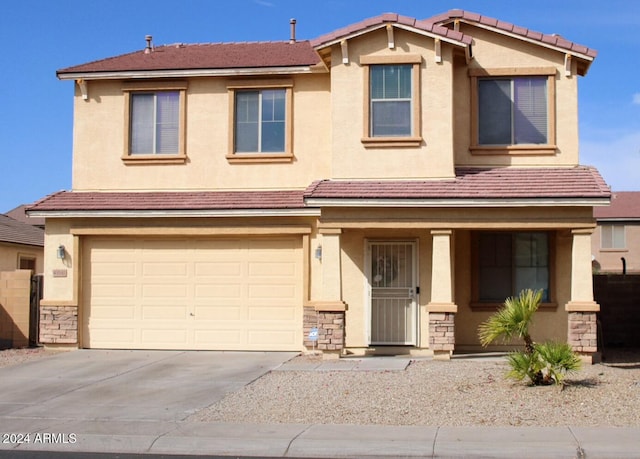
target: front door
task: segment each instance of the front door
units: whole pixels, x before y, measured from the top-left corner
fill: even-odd
[[[403,241],[375,242],[368,242],[368,282],[370,302],[370,328],[369,339],[371,344],[384,345],[416,345],[417,340],[416,273],[416,243]]]

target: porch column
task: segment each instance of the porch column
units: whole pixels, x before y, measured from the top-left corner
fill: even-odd
[[[591,235],[594,228],[572,229],[572,254],[571,277],[571,300],[566,304],[565,308],[568,313],[568,341],[575,351],[590,357],[597,353],[597,332],[596,313],[600,311],[600,306],[594,301],[593,292],[591,253]]]
[[[344,333],[345,325],[345,314],[346,306],[342,299],[341,245],[340,241],[341,229],[325,228],[318,231],[322,235],[321,246],[322,280],[320,301],[314,301],[313,305],[315,312],[315,324],[308,324],[318,329],[317,344],[317,349],[322,351],[326,357],[338,357],[344,347],[345,339]],[[306,314],[306,321],[312,322],[313,314]],[[306,347],[310,347],[310,343],[305,342]],[[309,326],[305,323],[305,329]]]
[[[455,327],[454,320],[457,307],[453,300],[453,275],[454,277],[452,250],[452,230],[431,230],[433,244],[432,249],[431,300],[427,307],[429,318],[429,345],[434,353],[434,358],[449,359],[455,347]]]

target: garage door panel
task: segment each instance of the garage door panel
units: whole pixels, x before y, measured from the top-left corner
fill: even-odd
[[[152,284],[146,284],[142,286],[142,293],[143,297],[148,298],[187,298],[189,294],[189,289],[187,285],[175,283],[154,283]]]
[[[203,262],[195,262],[195,277],[212,277],[216,278],[225,277],[240,277],[242,273],[242,265],[237,262]]]
[[[229,320],[238,321],[243,319],[243,308],[239,305],[235,306],[229,305],[196,305],[194,308],[194,317],[196,317],[199,322],[208,320],[210,321]]]
[[[275,307],[271,305],[259,305],[249,307],[249,319],[258,321],[275,320],[287,320],[294,321],[296,318],[296,311],[294,307]]]
[[[248,275],[252,277],[281,277],[290,278],[295,275],[296,269],[296,264],[289,262],[281,262],[263,261],[261,262],[249,262],[248,266],[249,268]]]
[[[83,301],[83,345],[87,347],[159,349],[282,350],[299,350],[302,342],[302,246],[300,238],[215,239],[162,239],[96,238],[84,240]]]
[[[142,320],[173,320],[180,319],[184,320],[188,315],[188,313],[186,305],[181,305],[174,303],[170,303],[166,305],[160,305],[158,304],[142,306]]]
[[[253,285],[250,285],[248,292],[251,299],[260,299],[273,298],[284,299],[293,301],[296,296],[296,286],[291,284],[257,284]]]
[[[142,273],[143,277],[185,277],[189,274],[187,263],[171,262],[147,262],[142,265]]]

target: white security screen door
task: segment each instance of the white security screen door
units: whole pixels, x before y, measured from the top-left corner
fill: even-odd
[[[381,345],[416,345],[417,310],[416,305],[416,242],[369,242],[368,247],[368,281],[370,296],[370,343]]]

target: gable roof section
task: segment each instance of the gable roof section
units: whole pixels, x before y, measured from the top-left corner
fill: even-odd
[[[497,32],[502,34],[529,41],[533,43],[567,53],[586,61],[585,75],[590,64],[597,55],[597,51],[588,47],[570,41],[557,34],[547,34],[539,32],[510,23],[476,13],[458,9],[454,9],[430,18],[424,22],[445,25],[460,21]]]
[[[243,69],[245,73],[252,69],[286,69],[299,68],[303,70],[309,69],[319,63],[320,59],[307,40],[293,43],[285,42],[262,42],[165,45],[155,47],[149,52],[142,50],[58,70],[56,75],[61,79],[67,79],[99,77],[104,78],[134,76],[142,72],[185,72],[196,75],[215,70],[228,72],[234,69]]]
[[[423,21],[413,18],[392,13],[386,13],[381,15],[358,22],[321,36],[311,41],[311,45],[316,49],[323,48],[338,43],[343,40],[347,39],[385,27],[390,24],[416,32],[425,34],[443,39],[461,46],[467,46],[471,45],[472,38],[442,26],[432,21]]]
[[[610,195],[610,190],[596,169],[588,166],[579,166],[570,168],[457,168],[455,179],[445,180],[396,180],[374,181],[323,180],[313,184],[305,191],[305,201],[312,205],[365,205],[378,206],[383,205],[400,206],[484,206],[539,205],[607,205]]]
[[[268,190],[266,191],[199,191],[183,192],[179,191],[153,192],[82,192],[61,191],[46,197],[36,203],[26,211],[31,215],[42,215],[46,216],[97,213],[95,214],[128,215],[135,213],[149,214],[202,215],[216,215],[236,212],[246,216],[255,213],[260,215],[286,213],[304,213],[303,190]]]
[[[598,220],[640,220],[640,192],[637,191],[633,192],[613,192],[611,198],[611,205],[607,207],[594,208],[594,217]]]
[[[17,221],[6,215],[0,213],[0,242],[25,245],[44,247],[44,231],[40,228],[24,223]]]

